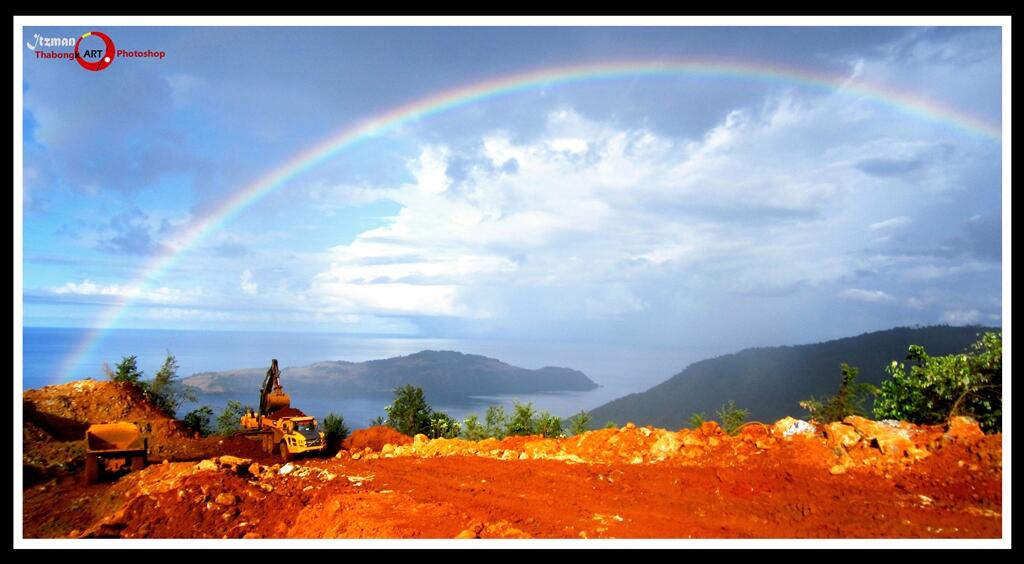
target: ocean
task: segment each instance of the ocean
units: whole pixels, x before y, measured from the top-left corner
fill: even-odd
[[[514,402],[532,403],[534,407],[564,418],[626,395],[643,391],[673,376],[690,363],[719,353],[680,347],[476,339],[463,340],[319,333],[155,330],[118,329],[106,331],[101,339],[84,354],[75,371],[63,374],[65,362],[91,333],[89,329],[24,327],[23,333],[21,389],[35,388],[85,378],[104,379],[103,364],[115,365],[123,356],[134,355],[147,380],[159,369],[169,351],[174,354],[179,364],[178,376],[185,377],[199,372],[246,368],[266,368],[273,357],[279,360],[286,392],[288,366],[302,366],[326,360],[366,361],[410,354],[424,350],[452,350],[470,354],[481,354],[520,367],[534,369],[552,365],[580,370],[602,387],[584,392],[561,392],[472,398],[456,403],[431,403],[432,407],[460,420],[474,413],[482,416],[488,405],[501,404],[510,412]],[[390,398],[377,396],[336,397],[336,398],[292,396],[292,405],[320,418],[331,412],[342,415],[350,428],[364,427],[371,418],[382,416]],[[257,404],[259,382],[254,383],[252,397],[232,398],[209,395],[179,409],[179,417],[198,405],[208,405],[218,413],[230,398],[252,405]]]

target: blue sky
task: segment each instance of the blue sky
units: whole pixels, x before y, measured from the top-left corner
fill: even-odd
[[[118,328],[265,329],[606,342],[778,344],[813,341],[899,325],[1001,323],[1001,145],[998,140],[845,91],[827,91],[792,82],[704,76],[630,77],[535,88],[455,108],[366,141],[289,181],[186,251],[161,276],[132,287],[145,263],[180,248],[182,234],[210,208],[346,126],[451,88],[532,70],[602,61],[710,58],[828,75],[851,84],[904,92],[998,125],[1001,119],[1001,44],[999,28],[558,28],[109,28],[105,30],[120,47],[166,51],[164,60],[120,58],[100,73],[24,53],[24,325],[94,327],[106,307],[130,297]],[[25,38],[79,36],[78,28],[25,28]]]

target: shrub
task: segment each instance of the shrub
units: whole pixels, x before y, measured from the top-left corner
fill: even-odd
[[[493,405],[487,408],[485,416],[485,432],[487,437],[492,437],[500,440],[506,436],[506,430],[508,423],[506,414],[503,406],[497,405]]]
[[[692,414],[688,421],[691,427],[696,429],[700,427],[706,420],[705,414],[703,413],[696,413]]]
[[[477,415],[471,415],[463,421],[461,436],[467,440],[476,441],[483,440],[489,436],[486,431],[486,428],[480,423]]]
[[[244,406],[239,402],[235,400],[229,400],[225,408],[216,420],[216,431],[218,435],[230,435],[240,430],[241,418],[246,412],[253,408]]]
[[[325,441],[330,449],[338,448],[343,440],[347,438],[349,434],[349,430],[344,421],[343,417],[332,412],[325,416],[322,423],[322,429],[325,434]]]
[[[589,426],[592,418],[591,418],[590,414],[583,410],[582,410],[570,419],[570,433],[573,435],[578,435],[589,430]]]
[[[537,415],[536,422],[534,426],[536,433],[548,438],[559,438],[564,437],[564,433],[562,429],[562,424],[560,419],[546,411],[544,411]]]
[[[839,390],[836,396],[828,396],[819,401],[814,398],[800,402],[801,407],[807,410],[814,419],[822,423],[828,423],[842,420],[851,415],[866,416],[866,411],[863,405],[870,395],[878,394],[878,389],[868,383],[857,383],[856,379],[859,373],[858,369],[843,362],[840,366],[841,370],[841,380]]]
[[[176,411],[185,400],[196,401],[196,394],[190,389],[186,388],[182,389],[177,381],[177,373],[178,365],[175,356],[169,352],[162,366],[155,375],[148,387],[147,395],[152,403],[172,418],[176,416]]]
[[[908,374],[904,364],[894,360],[885,370],[893,377],[883,382],[874,410],[876,417],[882,419],[898,419],[920,424],[936,424],[945,422],[950,416],[967,415],[975,418],[987,433],[1001,432],[1002,341],[1000,333],[988,332],[971,346],[971,352],[935,357],[929,356],[921,345],[909,346],[907,360],[914,362]]]
[[[737,408],[733,400],[730,400],[719,409],[716,413],[720,421],[723,431],[730,435],[735,435],[746,421],[749,415],[749,411],[745,409]]]
[[[204,437],[209,435],[213,432],[210,424],[213,413],[212,409],[207,406],[202,406],[186,414],[183,421],[186,427]]]
[[[611,429],[618,428],[618,427],[617,423],[611,420],[610,420],[605,423],[604,428],[607,429]]]
[[[458,436],[460,431],[460,423],[445,413],[436,411],[430,413],[429,426],[429,432],[426,434],[431,438],[454,438]]]
[[[114,382],[124,382],[132,384],[144,391],[146,390],[146,385],[141,379],[143,375],[142,371],[138,369],[136,356],[132,355],[123,357],[121,362],[115,366],[115,371],[110,375]]]
[[[392,404],[385,408],[387,415],[387,424],[402,433],[411,436],[418,434],[428,434],[430,430],[431,407],[425,401],[423,389],[409,385],[395,389],[395,398]]]
[[[536,434],[536,427],[534,417],[536,413],[531,403],[522,404],[517,402],[514,405],[514,411],[506,427],[506,434],[513,436],[520,436]]]

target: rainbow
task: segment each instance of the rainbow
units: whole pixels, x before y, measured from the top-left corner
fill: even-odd
[[[1000,142],[1001,126],[959,110],[922,97],[883,86],[859,83],[839,77],[778,66],[766,66],[754,63],[705,60],[641,60],[591,63],[534,70],[459,87],[408,103],[345,128],[316,145],[300,153],[248,186],[242,187],[192,223],[171,252],[153,258],[142,268],[130,286],[131,290],[103,311],[83,340],[67,358],[60,373],[70,375],[109,329],[114,327],[136,295],[150,283],[160,278],[176,260],[253,204],[313,168],[364,140],[391,132],[409,123],[490,98],[547,86],[621,78],[679,76],[754,80],[810,87],[827,92],[839,92],[866,99],[920,119],[942,122],[962,131]]]

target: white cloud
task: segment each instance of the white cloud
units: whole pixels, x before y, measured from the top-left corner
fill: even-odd
[[[981,312],[975,309],[956,309],[942,312],[941,321],[956,325],[973,324],[979,322],[982,318]],[[987,316],[991,319],[993,316]]]
[[[97,284],[87,279],[79,283],[68,282],[61,286],[49,288],[50,292],[57,295],[99,296],[173,304],[184,303],[202,295],[202,291],[198,289],[184,290],[166,287],[151,288],[114,284]]]
[[[902,215],[868,225],[868,231],[875,231],[898,228],[911,222],[910,218]]]
[[[246,294],[251,296],[256,294],[258,290],[258,284],[253,281],[253,276],[251,270],[245,269],[241,275],[240,283],[242,291]]]
[[[871,303],[879,303],[890,302],[894,300],[893,296],[881,290],[870,290],[851,288],[840,293],[840,297]]]

